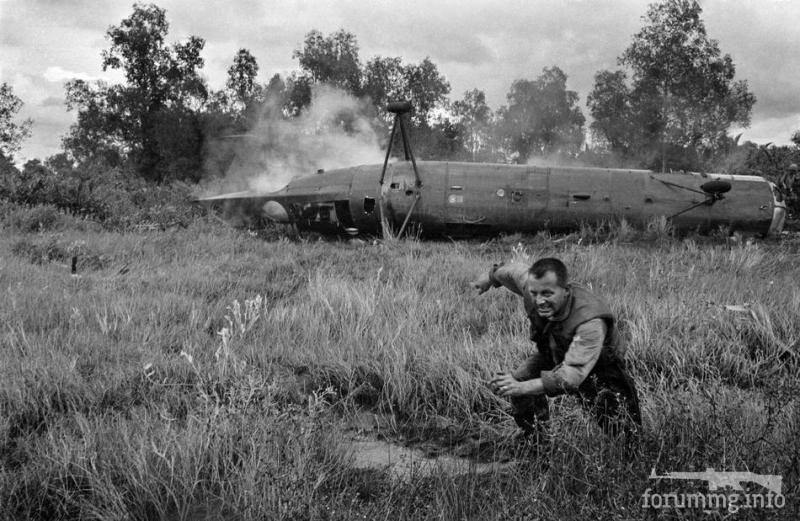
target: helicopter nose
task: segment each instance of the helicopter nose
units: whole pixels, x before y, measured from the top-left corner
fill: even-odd
[[[283,206],[279,203],[275,201],[268,201],[263,207],[263,212],[266,217],[276,222],[282,223],[286,223],[290,222],[288,214]]]

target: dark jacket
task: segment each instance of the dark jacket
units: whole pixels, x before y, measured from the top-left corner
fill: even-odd
[[[575,335],[576,329],[582,324],[596,318],[604,319],[606,327],[606,334],[600,356],[587,378],[588,384],[597,384],[598,379],[605,383],[612,384],[624,382],[624,358],[625,347],[616,327],[616,320],[607,303],[582,286],[573,285],[564,311],[553,322],[541,317],[532,309],[528,310],[531,340],[536,343],[539,356],[555,365],[562,363]]]

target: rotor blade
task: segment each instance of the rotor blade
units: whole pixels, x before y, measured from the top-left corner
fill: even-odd
[[[711,200],[707,200],[693,205],[673,215],[668,217],[668,219],[672,219],[682,214],[692,210],[698,207],[703,205],[707,205],[709,206],[714,203],[709,201]]]
[[[249,190],[232,193],[228,193],[210,196],[204,196],[195,198],[198,201],[210,201],[233,200],[250,199],[260,197],[264,197],[268,195],[268,193],[260,193]]]
[[[651,178],[666,185],[675,187],[694,192],[704,195],[706,195],[706,192],[674,183],[655,178],[656,177],[651,176]]]
[[[397,235],[398,238],[401,237],[407,225],[415,207],[420,198],[421,193],[417,190],[416,196],[410,208],[409,209],[407,214]]]

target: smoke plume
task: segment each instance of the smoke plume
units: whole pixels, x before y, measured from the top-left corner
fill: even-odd
[[[371,106],[332,86],[313,86],[311,104],[294,118],[286,118],[279,106],[267,104],[254,128],[246,134],[218,141],[209,151],[206,160],[212,162],[223,156],[234,157],[225,167],[223,179],[212,189],[216,193],[243,190],[269,192],[281,189],[295,177],[313,174],[319,169],[329,170],[350,166],[383,162],[383,155],[380,145],[380,138],[371,124],[368,116]]]

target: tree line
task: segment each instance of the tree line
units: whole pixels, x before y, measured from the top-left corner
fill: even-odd
[[[706,32],[697,0],[666,0],[649,5],[641,29],[618,57],[618,70],[598,70],[586,106],[592,122],[587,127],[578,94],[567,86],[568,75],[556,65],[544,68],[534,79],[517,79],[510,85],[505,104],[492,111],[482,90],[472,89],[451,102],[450,85],[430,57],[413,64],[398,57],[375,56],[363,61],[356,36],[343,29],[327,35],[312,29],[293,54],[299,68],[285,77],[275,73],[265,85],[258,82],[258,61],[248,49],[240,49],[232,59],[224,89],[213,91],[202,76],[204,39],[193,35],[183,42],[168,44],[169,25],[165,10],[153,4],[135,4],[131,15],[106,31],[110,46],[102,53],[102,70],[120,70],[126,80],[118,85],[74,79],[65,84],[67,109],[76,112],[76,121],[62,141],[63,151],[43,162],[34,159],[25,166],[26,171],[81,178],[80,187],[92,185],[87,173],[112,168],[148,182],[196,181],[223,173],[233,154],[213,163],[204,161],[210,142],[251,131],[263,116],[294,119],[309,108],[315,86],[328,84],[364,102],[364,116],[377,132],[387,136],[390,119],[384,108],[390,100],[408,99],[414,107],[410,120],[418,157],[429,159],[523,163],[539,157],[602,166],[644,167],[659,170],[717,170],[773,176],[798,158],[798,147],[765,147],[739,141],[728,134],[732,127],[748,127],[756,99],[745,80],[736,79],[733,61]],[[0,90],[0,167],[7,177],[14,169],[10,159],[30,130],[30,122],[14,123],[14,115],[22,104],[5,83]],[[348,120],[345,116],[337,124],[347,131]]]

